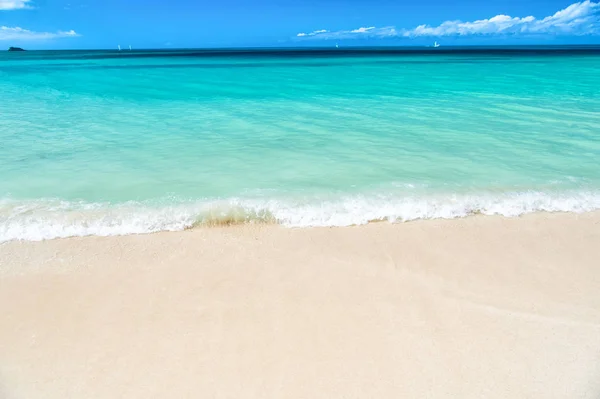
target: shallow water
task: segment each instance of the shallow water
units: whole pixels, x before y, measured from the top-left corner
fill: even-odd
[[[203,223],[274,222],[290,226],[344,226],[378,220],[402,221],[423,218],[447,218],[479,213],[513,216],[536,211],[585,211],[600,208],[600,49],[561,49],[557,51],[499,51],[490,49],[429,51],[315,51],[40,52],[0,54],[0,241],[19,239],[33,240],[80,235],[111,235],[182,229]]]

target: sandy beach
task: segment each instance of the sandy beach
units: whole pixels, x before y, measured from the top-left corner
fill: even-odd
[[[600,398],[600,213],[578,214],[536,214],[519,218],[485,217],[411,222],[403,224],[377,223],[359,227],[290,229],[269,225],[203,228],[180,232],[114,237],[85,237],[36,242],[11,242],[0,245],[0,398],[383,398]]]

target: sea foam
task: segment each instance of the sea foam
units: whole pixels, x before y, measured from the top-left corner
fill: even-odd
[[[0,242],[15,240],[35,241],[78,236],[108,236],[184,230],[193,227],[253,223],[274,223],[289,227],[324,227],[360,225],[375,221],[403,222],[420,219],[449,219],[478,214],[512,217],[534,212],[584,212],[600,209],[600,192],[586,191],[551,193],[529,191],[498,194],[459,195],[455,194],[421,197],[396,197],[389,195],[351,196],[323,199],[316,198],[299,200],[295,199],[234,198],[192,201],[130,202],[116,204],[67,201],[52,199],[21,201],[10,199],[0,200]]]

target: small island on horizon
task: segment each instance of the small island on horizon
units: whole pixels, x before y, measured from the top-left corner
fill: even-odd
[[[9,47],[8,51],[27,51],[23,49],[24,48],[16,47]]]

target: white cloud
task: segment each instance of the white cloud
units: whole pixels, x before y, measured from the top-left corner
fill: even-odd
[[[600,34],[600,2],[594,2],[590,0],[586,0],[571,5],[564,9],[557,12],[553,15],[540,19],[531,16],[521,17],[513,17],[506,15],[497,15],[488,19],[465,22],[457,20],[444,22],[437,26],[420,25],[412,29],[397,29],[393,27],[363,27],[352,30],[330,32],[326,31],[316,31],[309,34],[299,34],[298,37],[309,36],[322,39],[342,39],[376,37],[428,37],[483,35],[520,35],[543,34],[568,35],[581,35]]]
[[[16,41],[26,41],[43,40],[59,38],[74,37],[80,36],[73,30],[68,31],[48,32],[38,32],[32,31],[18,27],[12,27],[0,26],[0,41],[5,41],[9,40]]]
[[[308,33],[298,33],[297,36],[298,37],[314,36],[326,33],[329,32],[326,30],[318,30]]]
[[[398,34],[394,27],[384,27],[380,28],[374,27],[362,27],[353,30],[335,31],[331,32],[326,30],[316,31],[309,33],[301,33],[297,34],[297,37],[304,38],[325,39],[348,39],[362,37],[377,37],[394,36]]]
[[[374,27],[360,27],[362,28],[355,29],[350,32],[353,33],[365,33],[370,31],[376,28]]]
[[[31,8],[31,6],[27,3],[30,3],[30,0],[0,0],[0,10],[9,10],[24,9]]]

